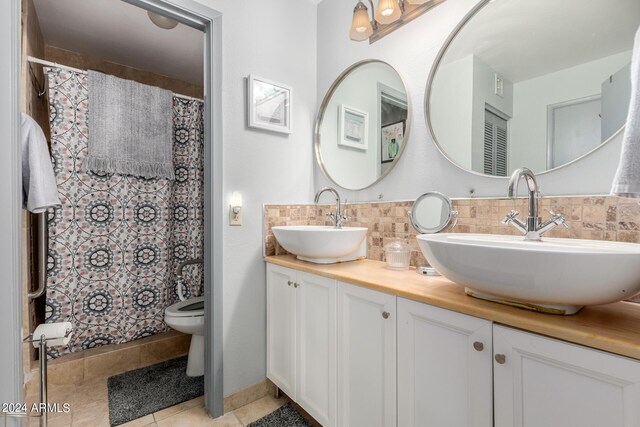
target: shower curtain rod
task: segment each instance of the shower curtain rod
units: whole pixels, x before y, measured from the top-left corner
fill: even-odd
[[[32,56],[28,56],[28,62],[35,63],[47,66],[55,67],[84,74],[87,74],[87,71],[64,65],[53,62],[40,59]],[[203,99],[188,96],[174,93],[173,95],[178,98],[200,102],[204,102]]]

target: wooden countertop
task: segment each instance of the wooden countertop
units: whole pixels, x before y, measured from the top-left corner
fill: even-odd
[[[454,311],[493,321],[502,324],[640,360],[640,305],[624,302],[583,308],[577,315],[565,316],[539,313],[474,298],[466,295],[462,287],[441,276],[435,277],[416,275],[414,268],[404,271],[398,271],[387,269],[382,261],[364,260],[336,264],[322,265],[301,261],[290,255],[265,257],[266,262],[326,277]]]

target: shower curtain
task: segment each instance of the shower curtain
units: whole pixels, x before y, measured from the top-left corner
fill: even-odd
[[[174,131],[173,151],[176,180],[148,179],[130,176],[87,173],[80,167],[87,154],[88,114],[88,80],[86,74],[55,68],[47,68],[49,92],[52,159],[62,206],[49,212],[49,248],[45,322],[71,321],[76,329],[68,348],[52,348],[49,355],[54,358],[66,353],[83,350],[109,344],[123,343],[165,331],[164,309],[176,301],[175,271],[179,262],[203,256],[204,164],[203,102],[173,98]],[[203,269],[201,265],[185,267],[185,292],[190,296],[203,295]]]

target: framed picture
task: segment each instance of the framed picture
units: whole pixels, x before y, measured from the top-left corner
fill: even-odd
[[[401,120],[381,127],[381,163],[388,163],[393,161],[399,153],[403,143],[404,132],[405,128],[405,120]]]
[[[251,75],[247,77],[248,88],[247,92],[248,98],[247,102],[248,106],[248,127],[253,128],[288,134],[292,132],[291,120],[292,100],[292,88],[288,86],[259,77]]]
[[[368,150],[368,137],[369,113],[341,104],[339,108],[339,129],[338,144],[344,146],[364,150]]]

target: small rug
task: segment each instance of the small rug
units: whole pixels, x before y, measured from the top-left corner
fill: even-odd
[[[248,425],[247,427],[310,427],[310,425],[293,407],[291,403],[287,403],[276,411]]]
[[[198,397],[204,394],[204,376],[196,377],[190,377],[186,376],[187,357],[185,356],[147,367],[127,372],[108,378],[109,417],[111,426],[116,426],[166,408]]]

